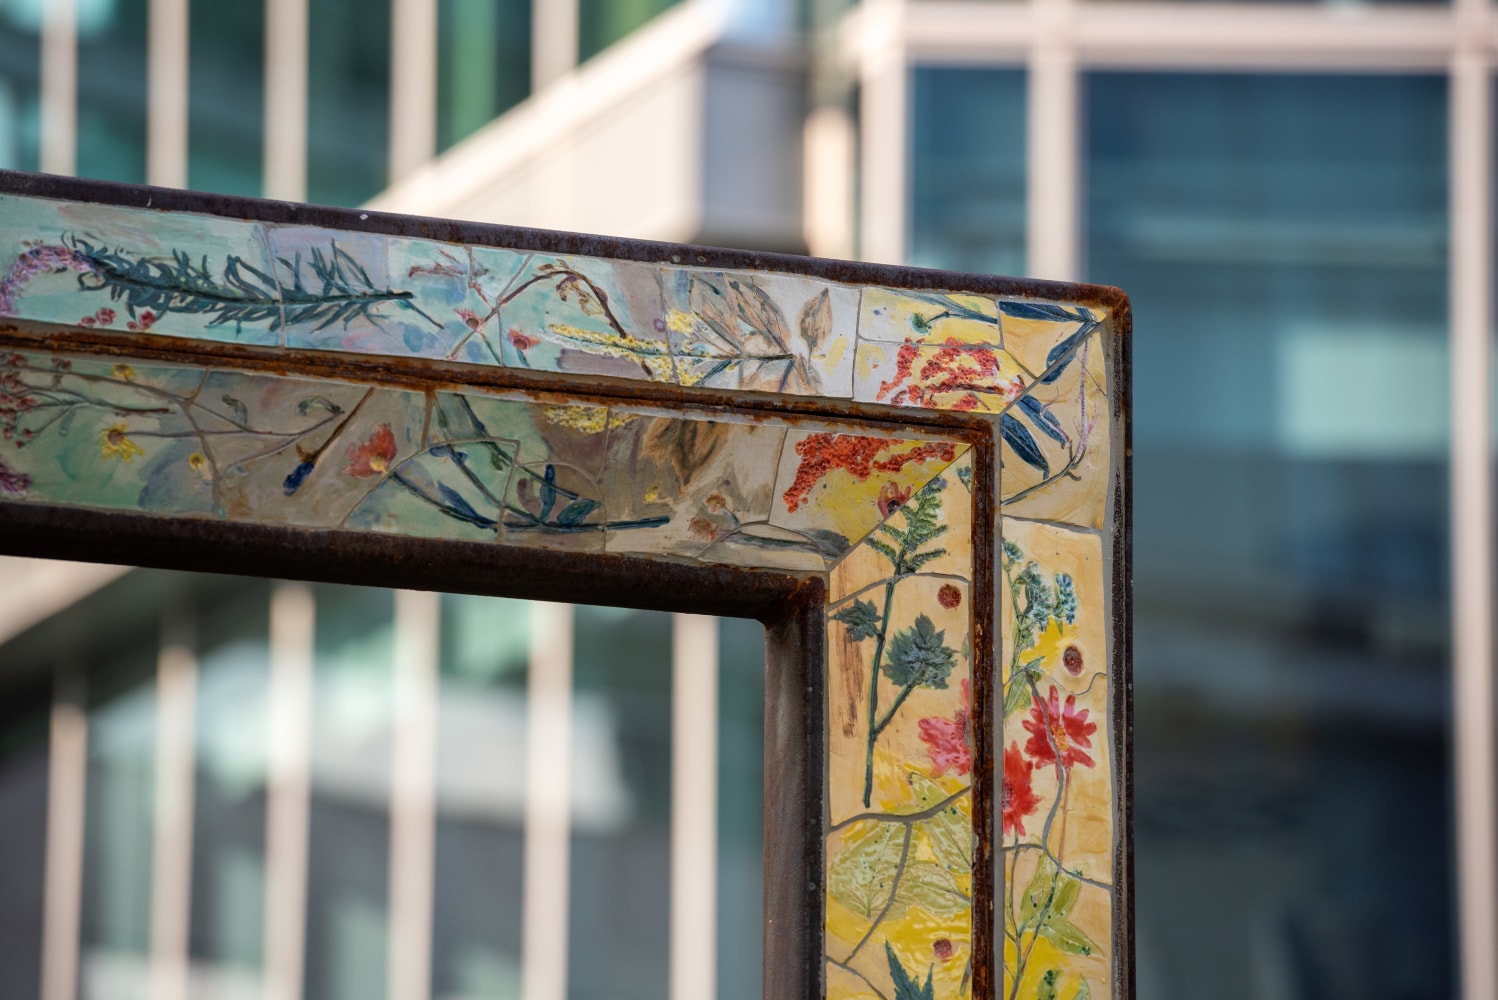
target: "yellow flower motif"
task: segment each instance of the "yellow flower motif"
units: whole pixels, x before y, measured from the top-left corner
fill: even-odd
[[[648,487],[643,496],[644,501],[650,503],[658,502],[661,498],[659,488],[655,484]]]
[[[548,327],[550,333],[565,344],[592,354],[633,359],[642,365],[653,381],[673,381],[674,370],[669,345],[661,341],[647,340],[629,335],[620,335],[611,331],[594,331],[561,324],[553,324]]]
[[[207,466],[207,461],[206,456],[199,452],[194,452],[189,456],[188,461],[191,468],[199,473],[203,473]]]
[[[126,381],[133,381],[135,377],[135,371],[129,364],[115,364],[112,370],[115,376]]]
[[[550,406],[544,411],[547,420],[554,424],[584,433],[592,434],[604,431],[608,424],[608,409],[604,407],[578,406]]]
[[[669,330],[681,334],[690,334],[694,332],[698,321],[695,314],[678,310],[673,310],[668,313],[666,324]]]
[[[101,444],[101,453],[105,458],[113,457],[128,462],[137,456],[145,454],[143,450],[127,436],[125,423],[118,423],[109,427],[104,433]]]

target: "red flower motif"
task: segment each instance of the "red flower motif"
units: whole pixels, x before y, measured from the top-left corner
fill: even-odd
[[[959,606],[962,599],[961,592],[955,585],[945,584],[939,588],[937,595],[938,603],[944,608],[950,610]]]
[[[919,344],[908,339],[897,351],[895,373],[888,381],[882,381],[875,398],[906,406],[931,407],[940,405],[935,396],[954,393],[965,394],[948,406],[958,410],[973,410],[981,404],[977,394],[997,394],[1007,401],[1014,399],[1025,387],[1017,376],[1003,377],[1002,360],[996,349],[977,345],[965,344],[956,338],[947,338],[943,344]],[[923,347],[929,352],[923,359]]]
[[[887,518],[911,499],[912,491],[909,487],[902,489],[898,483],[892,480],[888,482],[882,487],[877,503],[881,516]]]
[[[1087,767],[1094,767],[1096,762],[1084,751],[1091,748],[1090,737],[1097,729],[1096,723],[1087,722],[1088,709],[1076,710],[1076,695],[1068,695],[1063,706],[1059,701],[1057,688],[1052,684],[1047,701],[1033,704],[1030,718],[1023,721],[1023,726],[1031,733],[1024,750],[1039,764],[1055,763],[1058,769],[1068,769],[1079,763]]]
[[[794,481],[782,497],[789,512],[795,512],[825,475],[837,467],[846,470],[858,481],[865,481],[876,472],[896,474],[907,464],[924,462],[935,457],[949,463],[956,457],[956,446],[947,442],[923,442],[910,449],[882,458],[877,457],[887,449],[908,443],[901,440],[830,433],[816,433],[795,444],[795,451],[801,458]]]
[[[477,330],[481,322],[477,315],[470,309],[466,308],[459,308],[454,311],[463,320],[465,327],[470,330]]]
[[[971,749],[968,742],[970,691],[969,682],[965,679],[962,683],[963,707],[958,709],[953,718],[931,717],[919,720],[919,738],[928,745],[928,753],[933,765],[933,777],[940,777],[950,769],[959,775],[967,775],[971,769]]]
[[[102,325],[106,325],[111,324],[115,321],[116,315],[113,309],[107,307],[103,307],[96,311],[95,317],[98,323]]]
[[[716,525],[708,519],[700,517],[694,517],[689,521],[688,528],[689,534],[704,541],[712,541],[717,538],[718,530]]]
[[[386,423],[380,425],[368,440],[349,449],[350,466],[348,472],[360,479],[385,474],[396,456],[396,442],[390,425]]]
[[[1023,818],[1035,812],[1041,800],[1032,790],[1031,782],[1034,766],[1033,762],[1023,759],[1017,740],[1004,753],[1004,770],[1001,793],[1002,817],[1002,835],[1013,831],[1022,836],[1026,835]]]
[[[517,350],[524,351],[534,347],[541,343],[541,338],[524,334],[518,329],[511,329],[508,334],[509,341]]]
[[[944,962],[949,961],[954,953],[954,948],[952,942],[947,938],[939,938],[933,944],[932,948],[934,956],[940,961]]]

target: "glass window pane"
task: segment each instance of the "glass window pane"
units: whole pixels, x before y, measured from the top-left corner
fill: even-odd
[[[188,182],[193,189],[256,197],[262,193],[264,54],[265,0],[237,0],[233,4],[215,0],[193,0],[190,6],[190,60]]]
[[[79,176],[134,183],[144,183],[147,97],[146,40],[148,0],[111,0],[78,4],[77,172]]]
[[[38,3],[11,3],[0,3],[0,169],[36,170],[38,166],[40,55],[40,30],[44,7]]]
[[[579,0],[579,60],[586,60],[627,35],[664,11],[678,4],[682,0]]]
[[[308,201],[315,203],[353,206],[371,198],[387,185],[388,169],[390,62],[390,4],[357,0],[310,0],[309,45],[310,49],[309,72]]]
[[[224,994],[253,995],[262,989],[267,787],[272,736],[269,715],[269,587],[264,581],[244,580],[203,608],[197,622],[196,765],[193,810],[189,955],[198,981],[214,983]]]
[[[463,595],[443,595],[437,733],[436,818],[432,996],[480,1000],[511,1000],[521,995],[521,931],[526,793],[527,690],[529,642],[529,603],[521,601]]]
[[[1452,992],[1446,456],[1446,91],[1442,77],[1104,74],[1087,79],[1087,278],[1124,287],[1134,300],[1134,538],[1136,565],[1136,813],[1140,993],[1247,1000],[1270,995],[1377,998],[1446,997]]]
[[[312,781],[308,863],[305,989],[308,996],[332,1000],[354,1000],[385,995],[389,896],[391,776],[391,729],[393,717],[394,603],[392,591],[326,585],[315,587],[316,617],[311,775]]]
[[[1025,259],[1025,72],[1010,69],[921,67],[912,73],[910,263],[920,266],[1000,274],[1023,274]]]
[[[531,0],[439,0],[438,148],[445,151],[529,95],[531,67]]]

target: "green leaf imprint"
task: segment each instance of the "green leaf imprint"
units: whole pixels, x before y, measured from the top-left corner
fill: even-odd
[[[899,824],[881,823],[861,837],[844,844],[829,869],[829,892],[835,900],[870,920],[889,899],[899,867],[904,847],[903,830]]]
[[[914,626],[897,632],[891,642],[884,666],[885,675],[894,683],[903,687],[920,686],[944,690],[956,659],[956,652],[944,644],[944,630],[937,630],[930,618],[923,614],[918,616]]]
[[[854,641],[877,637],[881,620],[876,606],[870,601],[859,599],[851,606],[845,608],[830,617],[834,620],[847,625],[849,638]]]
[[[933,971],[928,969],[927,981],[922,985],[908,974],[896,956],[891,946],[886,942],[886,951],[891,977],[895,990],[894,1000],[934,1000],[933,987]]]

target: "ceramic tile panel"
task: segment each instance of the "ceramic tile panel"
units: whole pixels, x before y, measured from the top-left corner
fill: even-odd
[[[972,468],[970,453],[924,484],[900,504],[831,572],[828,610],[829,834],[827,844],[826,952],[829,983],[846,982],[846,996],[898,994],[895,967],[914,976],[931,975],[940,996],[955,996],[971,980],[973,870],[971,689],[972,673],[972,493],[960,470]]]
[[[626,260],[556,250],[585,244],[534,233],[507,249],[505,229],[471,245],[428,238],[457,231],[383,219],[403,235],[371,233],[357,214],[313,213],[322,225],[290,224],[278,208],[177,195],[192,211],[142,207],[161,193],[111,187],[84,200],[0,193],[0,513],[11,503],[429,539],[819,575],[827,587],[822,967],[825,1000],[959,1000],[984,986],[1009,1000],[1122,998],[1127,978],[1127,896],[1115,884],[1131,845],[1115,809],[1127,776],[1127,737],[1114,727],[1129,694],[1119,612],[1128,577],[1123,437],[1127,304],[1111,291],[968,278],[889,270],[773,259],[769,270],[717,252],[632,244]],[[49,189],[3,174],[0,191]],[[171,352],[135,338],[145,334],[179,338]],[[229,342],[261,349],[230,352],[191,341]],[[1000,728],[997,748],[974,739]]]
[[[0,194],[0,314],[85,328],[251,344],[278,344],[282,307],[263,225],[211,216],[87,204]]]
[[[528,398],[485,392],[424,392],[258,373],[13,352],[0,361],[5,436],[13,445],[3,461],[8,497],[155,513],[193,514],[288,526],[373,531],[424,537],[491,540],[563,550],[665,555],[717,563],[826,570],[893,507],[969,446],[928,434],[873,439],[847,424],[806,419],[791,431],[783,423],[749,415]],[[823,452],[805,443],[830,442],[830,455],[849,449],[857,461],[824,467]],[[828,478],[842,489],[826,492]]]
[[[857,326],[859,290],[784,274],[753,274],[674,268],[661,271],[668,310],[667,329],[681,384],[823,396],[848,396],[851,392],[853,353],[847,332]]]
[[[1104,543],[1099,533],[1006,517],[1002,518],[1001,671],[1003,690],[1003,793],[1001,853],[1005,867],[1005,995],[1035,996],[1044,983],[1062,995],[1114,996],[1112,956],[1114,772],[1108,746],[1110,628]]]
[[[1103,527],[1109,497],[1108,482],[1113,471],[1110,406],[1105,394],[1105,356],[1100,333],[1094,332],[1083,338],[1070,353],[1064,354],[1048,370],[1048,376],[1035,382],[1000,416],[1003,503],[1008,514],[1097,528]]]

